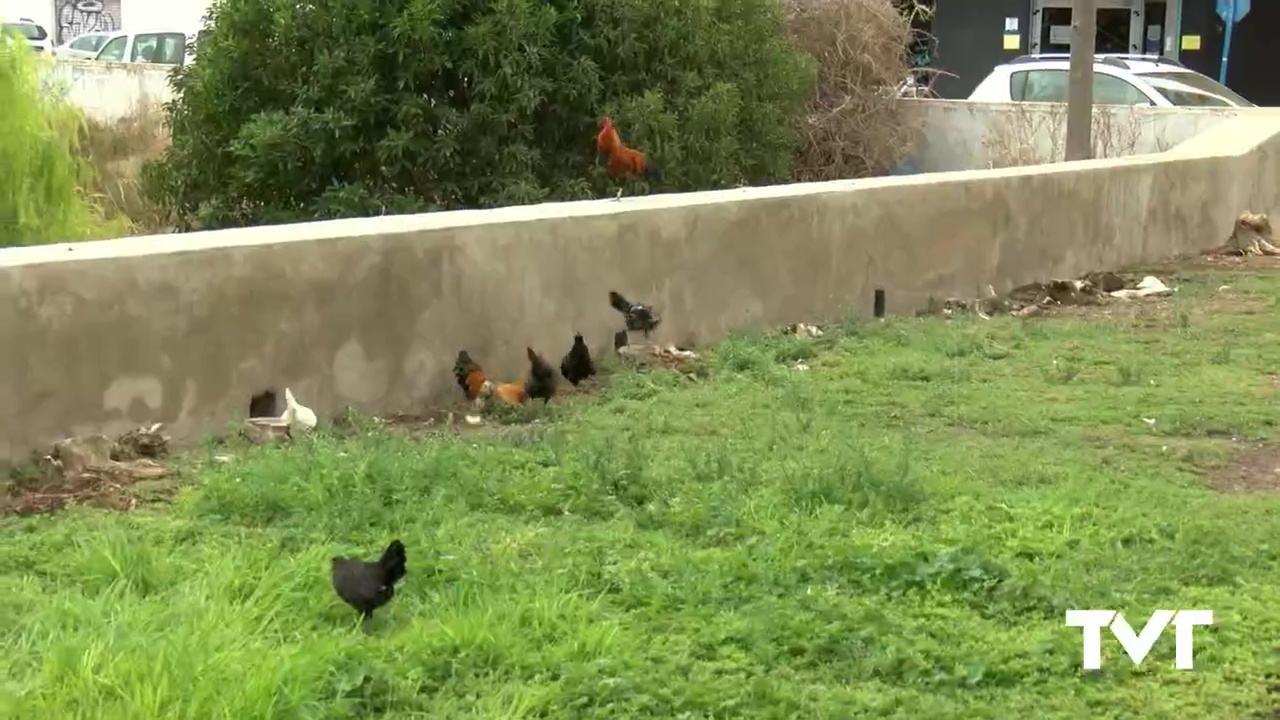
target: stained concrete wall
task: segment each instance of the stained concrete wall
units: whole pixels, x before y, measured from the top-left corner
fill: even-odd
[[[1244,117],[1227,120],[1168,154],[1002,170],[966,172],[342,221],[0,251],[0,376],[1,457],[17,457],[67,434],[120,431],[145,422],[164,421],[182,442],[225,427],[260,387],[287,385],[325,417],[349,404],[373,412],[410,412],[458,397],[450,366],[463,346],[500,377],[515,378],[525,370],[524,347],[529,344],[556,362],[578,330],[594,348],[608,345],[619,318],[605,303],[608,289],[653,302],[665,317],[659,339],[698,344],[719,340],[735,327],[837,318],[850,307],[868,312],[873,287],[886,287],[889,312],[911,311],[934,295],[976,294],[990,282],[999,292],[1025,282],[1150,260],[1221,243],[1240,210],[1280,211],[1280,118]]]
[[[920,132],[908,165],[916,172],[936,172],[1022,166],[1063,161],[1065,145],[1066,105],[1059,103],[984,103],[959,100],[914,99],[903,101],[909,120]],[[1276,115],[1280,108],[1199,108],[1099,107],[1095,108],[1092,132],[1095,157],[1120,157],[1163,152],[1230,118],[1245,115]]]
[[[54,92],[60,92],[85,111],[86,115],[101,122],[112,122],[147,106],[155,106],[168,101],[173,97],[169,81],[170,67],[138,63],[123,63],[77,60],[63,58],[42,65],[45,87]]]

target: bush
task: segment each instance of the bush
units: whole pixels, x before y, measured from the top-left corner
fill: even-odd
[[[106,217],[128,222],[135,233],[169,232],[171,225],[150,203],[141,186],[141,171],[146,162],[162,157],[169,144],[169,136],[164,114],[158,104],[139,103],[131,112],[111,122],[101,122],[87,117],[81,135],[80,150],[95,170],[85,187],[101,207]]]
[[[675,191],[786,181],[802,141],[799,125],[814,81],[812,60],[786,40],[779,0],[493,0],[484,4],[466,0],[216,0],[196,62],[175,75],[176,98],[168,111],[173,144],[165,160],[148,168],[148,190],[185,222],[218,227],[397,212],[479,207],[587,198],[612,192],[593,148],[600,115],[612,115],[627,141],[649,153],[664,172],[654,187]]]
[[[79,111],[55,92],[48,92],[41,81],[37,58],[24,41],[0,34],[0,121],[0,246],[18,246],[94,239],[124,233],[124,224],[105,222],[81,189],[81,184],[91,180],[92,168],[79,152],[78,136],[83,120]]]
[[[806,125],[806,141],[795,171],[796,181],[822,181],[882,174],[896,166],[909,149],[915,130],[897,97],[897,87],[907,79],[912,67],[909,52],[913,39],[911,23],[913,14],[930,12],[923,4],[909,0],[786,0],[787,30],[792,39],[815,59],[820,69]]]

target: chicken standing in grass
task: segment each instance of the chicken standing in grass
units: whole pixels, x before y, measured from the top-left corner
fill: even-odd
[[[504,404],[513,405],[524,403],[531,397],[548,401],[555,393],[555,373],[553,368],[530,348],[527,348],[530,365],[530,374],[523,383],[496,383],[487,377],[483,369],[473,361],[465,350],[460,351],[454,369],[455,378],[469,400],[478,404],[490,398],[495,398]]]
[[[576,387],[583,381],[590,377],[595,376],[597,371],[583,336],[575,333],[573,345],[560,364],[560,370],[563,377]]]
[[[554,396],[556,388],[556,378],[554,369],[539,355],[531,348],[527,348],[527,356],[530,363],[530,375],[524,386],[525,394],[528,398],[543,399],[545,405]]]
[[[614,291],[609,291],[610,306],[624,316],[626,329],[630,331],[641,331],[647,339],[650,334],[661,322],[661,318],[656,314],[651,306],[639,303],[633,303]]]
[[[286,408],[280,420],[288,425],[291,432],[306,432],[315,428],[317,424],[317,417],[314,411],[298,402],[292,393],[290,388],[285,387],[285,394]]]
[[[336,557],[331,558],[331,574],[333,587],[340,598],[362,615],[362,630],[367,634],[371,633],[373,612],[388,603],[395,595],[394,585],[406,575],[406,548],[399,539],[395,539],[388,546],[379,560],[371,562],[352,558]]]
[[[458,351],[453,371],[456,381],[469,402],[478,399],[487,380],[483,370],[470,356],[466,349]]]

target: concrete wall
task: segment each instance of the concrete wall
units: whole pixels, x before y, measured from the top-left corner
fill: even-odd
[[[1061,161],[1064,155],[1066,120],[1066,104],[1042,103],[984,103],[950,100],[921,99],[904,101],[911,119],[921,130],[910,164],[917,173],[1022,166]],[[1171,148],[1234,116],[1277,114],[1280,109],[1110,107],[1095,109],[1093,132],[1096,157],[1121,157],[1160,152]]]
[[[169,67],[135,63],[122,63],[58,59],[43,66],[46,87],[51,91],[63,93],[73,102],[81,107],[89,117],[102,122],[110,122],[130,114],[142,106],[167,102],[172,96],[169,80]]]
[[[707,344],[738,327],[840,317],[849,306],[869,313],[873,287],[885,287],[890,312],[911,311],[934,295],[975,295],[990,282],[1000,292],[1026,282],[1147,261],[1220,243],[1241,210],[1280,212],[1280,118],[1242,117],[1223,121],[1192,141],[1162,155],[988,171],[962,172],[433,214],[325,222],[0,251],[0,343],[11,350],[0,355],[0,427],[4,428],[0,457],[17,457],[67,434],[120,431],[151,420],[167,422],[180,442],[226,426],[260,387],[290,385],[302,400],[329,418],[349,403],[369,412],[403,412],[458,399],[450,370],[457,350],[464,347],[500,377],[515,379],[525,370],[524,347],[531,344],[556,364],[579,330],[593,347],[607,346],[620,318],[605,303],[610,288],[655,304],[664,317],[660,340]]]

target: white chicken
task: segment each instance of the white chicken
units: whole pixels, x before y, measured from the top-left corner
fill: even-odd
[[[289,388],[285,388],[285,396],[286,408],[280,420],[287,423],[291,431],[307,432],[315,428],[317,424],[317,417],[314,411],[298,402]]]

